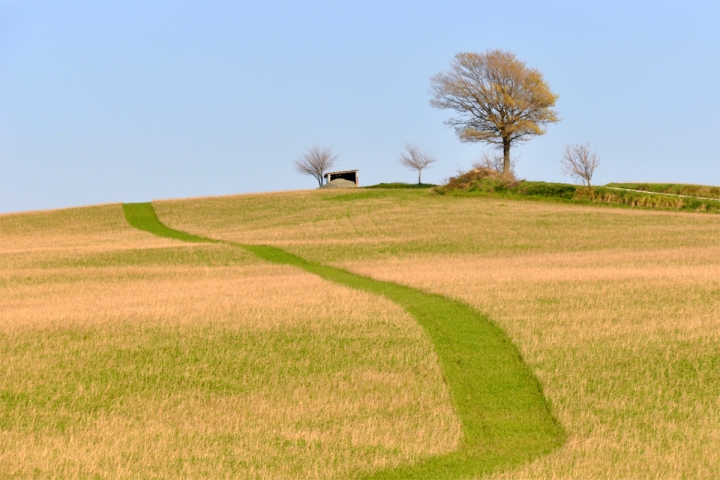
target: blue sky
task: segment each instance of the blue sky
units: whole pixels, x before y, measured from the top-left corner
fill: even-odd
[[[556,107],[563,121],[549,127],[548,133],[516,148],[519,177],[535,180],[572,182],[561,174],[559,159],[566,144],[590,142],[602,158],[594,182],[629,181],[678,182],[720,185],[720,2],[542,1],[398,2],[162,2],[0,1],[0,213],[114,202],[315,188],[315,179],[294,173],[293,160],[311,145],[331,145],[341,155],[338,168],[359,168],[361,184],[416,180],[415,174],[399,165],[396,159],[408,141],[435,155],[439,161],[423,174],[423,180],[436,183],[470,165],[486,146],[460,143],[444,122],[452,113],[429,107],[429,77],[448,68],[456,52],[504,48],[543,73],[548,84],[560,97]]]

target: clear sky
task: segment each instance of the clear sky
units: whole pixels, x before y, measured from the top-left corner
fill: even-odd
[[[416,174],[400,166],[396,159],[408,141],[435,155],[439,161],[423,174],[423,181],[436,183],[469,166],[486,146],[460,143],[444,122],[452,113],[429,107],[429,77],[448,68],[456,52],[504,48],[543,73],[548,84],[560,97],[556,107],[563,121],[517,149],[521,179],[572,182],[561,174],[559,159],[566,144],[590,142],[602,159],[594,180],[599,184],[615,181],[681,182],[720,185],[720,2],[590,1],[283,2],[177,1],[40,2],[0,0],[0,213],[101,203],[316,188],[315,179],[294,172],[293,160],[311,145],[328,145],[341,154],[338,169],[359,169],[361,185],[395,181],[416,182]]]

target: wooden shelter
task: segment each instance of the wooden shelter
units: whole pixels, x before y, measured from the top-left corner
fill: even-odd
[[[346,171],[329,172],[324,174],[324,178],[326,179],[326,184],[334,180],[338,179],[342,179],[354,182],[357,187],[358,185],[358,170],[348,170]]]

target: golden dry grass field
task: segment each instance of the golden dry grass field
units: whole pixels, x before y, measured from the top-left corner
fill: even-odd
[[[419,191],[300,192],[155,202],[158,217],[168,226],[191,233],[243,243],[269,243],[314,261],[335,265],[378,279],[391,280],[462,300],[488,314],[510,335],[541,383],[557,417],[569,433],[566,445],[552,454],[497,477],[508,478],[720,478],[720,216],[482,198],[446,198]]]
[[[219,244],[188,244],[135,230],[126,223],[120,204],[0,216],[0,478],[98,477],[117,478],[351,478],[388,466],[406,464],[455,449],[461,433],[431,343],[411,317],[387,300],[332,284],[295,268],[265,263],[241,249]],[[568,436],[567,444],[553,453],[496,478],[720,478],[720,216],[480,198],[443,197],[412,190],[296,192],[154,202],[159,219],[172,228],[214,238],[275,245],[306,258],[460,299],[491,316],[511,337],[540,382]]]
[[[127,225],[120,205],[103,206],[0,216],[2,270],[0,300],[0,478],[241,478],[264,479],[303,478],[345,478],[450,451],[456,447],[461,432],[431,344],[412,318],[391,302],[330,283],[297,269],[265,263],[243,250],[224,245],[183,243],[136,230]]]

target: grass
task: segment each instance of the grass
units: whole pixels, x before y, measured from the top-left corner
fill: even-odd
[[[484,306],[520,346],[521,352],[539,377],[569,436],[567,444],[552,454],[498,478],[683,478],[717,478],[720,410],[716,399],[720,397],[720,322],[718,314],[718,247],[699,249],[680,249],[531,255],[515,258],[488,258],[481,256],[461,256],[443,259],[401,260],[355,265],[353,269],[376,278],[401,282]]]
[[[155,212],[151,204],[147,203],[129,203],[122,206],[125,217],[130,225],[140,230],[148,231],[160,237],[170,238],[187,242],[197,242],[202,243],[209,242],[213,244],[214,240],[209,239],[195,235],[190,235],[184,232],[168,228],[159,222]]]
[[[718,195],[720,188],[707,186],[647,184],[611,184],[604,186],[587,187],[569,184],[528,181],[513,181],[498,175],[486,177],[484,171],[473,170],[450,180],[449,184],[433,188],[432,191],[441,195],[466,196],[481,196],[514,199],[525,199],[585,204],[603,204],[626,207],[706,212],[720,213],[720,199]],[[697,195],[701,192],[707,193],[706,198],[682,198],[661,193],[675,194],[678,192],[687,192],[684,194]],[[625,185],[621,188],[637,188],[651,193],[621,190],[607,187],[619,187]]]
[[[387,468],[455,449],[461,428],[430,341],[413,319],[390,301],[326,282],[297,268],[267,264],[243,249],[210,243],[182,243],[129,228],[119,204],[75,213],[45,212],[41,223],[33,213],[22,228],[22,215],[0,216],[0,232],[18,232],[2,251],[0,339],[0,477],[129,477],[350,478],[366,470]],[[65,239],[62,224],[68,218],[85,222],[87,237],[74,233]],[[117,220],[118,244],[94,245],[99,234],[111,233]],[[62,248],[32,249],[32,237],[51,245],[54,237]]]
[[[691,215],[630,209],[619,209],[548,202],[521,202],[508,199],[477,196],[461,197],[433,195],[421,190],[379,190],[363,192],[376,195],[350,201],[327,201],[326,198],[353,197],[356,192],[299,192],[154,202],[155,209],[162,221],[180,230],[238,243],[275,245],[314,262],[340,264],[351,261],[392,260],[396,258],[449,257],[456,255],[479,254],[490,257],[539,253],[627,249],[689,248],[703,246],[718,239],[718,218],[713,215]],[[276,212],[268,218],[267,211]]]
[[[562,443],[564,436],[562,429],[552,417],[539,385],[524,364],[519,354],[500,329],[463,303],[389,282],[375,281],[343,270],[307,262],[274,247],[260,246],[246,246],[261,257],[272,262],[298,266],[323,278],[348,286],[381,295],[404,307],[424,328],[432,340],[441,362],[443,373],[452,393],[453,403],[462,423],[463,433],[459,450],[445,456],[433,458],[400,468],[380,471],[367,478],[390,478],[447,479],[475,476],[521,464],[551,451]]]
[[[380,471],[369,478],[457,478],[485,473],[519,464],[551,451],[562,443],[564,435],[562,429],[553,419],[537,382],[505,335],[486,318],[462,303],[389,282],[379,282],[335,268],[309,262],[275,247],[259,245],[237,245],[270,262],[300,267],[325,279],[357,289],[381,295],[404,307],[424,328],[433,342],[441,362],[444,377],[450,388],[454,405],[462,423],[463,436],[458,450],[448,455],[432,458],[406,467]],[[151,232],[159,231],[167,234],[170,229],[156,221],[143,224],[144,229]],[[136,208],[142,216],[148,207],[135,204],[125,207],[125,214],[132,220]]]
[[[606,187],[612,187],[639,190],[658,193],[666,193],[678,195],[684,195],[709,198],[720,199],[720,187],[688,184],[675,184],[653,183],[608,183]]]
[[[646,194],[637,192],[621,191],[610,188],[602,187],[591,189],[580,191],[576,195],[577,200],[582,201],[588,201],[594,203],[604,203],[646,208],[702,212],[720,213],[720,199],[716,200],[711,200],[704,198],[682,198],[674,196],[658,194]]]
[[[389,281],[454,298],[486,312],[508,334],[539,381],[568,437],[563,447],[521,467],[491,476],[498,478],[712,478],[720,477],[720,438],[717,427],[720,422],[718,362],[720,355],[720,279],[720,217],[714,215],[551,202],[528,202],[489,196],[440,196],[421,191],[400,190],[346,202],[327,202],[319,191],[155,202],[160,220],[171,226],[234,242],[272,244],[312,261],[329,264],[383,281]],[[275,215],[271,218],[262,217],[271,204]]]
[[[430,338],[411,316],[386,298],[322,280],[295,267],[264,262],[245,250],[221,244],[181,242],[133,229],[127,222],[120,205],[0,216],[1,276],[0,315],[0,417],[13,425],[0,428],[0,477],[134,477],[355,478],[445,455],[458,448],[462,429]],[[329,201],[355,192],[293,192],[154,202],[158,217],[171,228],[237,243],[273,245],[302,259],[455,299],[487,314],[508,335],[537,380],[568,437],[563,446],[528,463],[482,478],[720,478],[720,377],[720,279],[720,216],[707,214],[550,201],[522,201],[490,195],[444,196],[413,189],[376,189],[368,196]],[[157,380],[159,375],[174,380],[175,388]]]
[[[372,189],[427,189],[438,186],[433,184],[425,184],[421,183],[415,184],[411,184],[399,182],[392,182],[390,183],[380,183],[375,185],[363,187],[361,188]]]
[[[10,214],[5,214],[0,217],[0,246],[3,253],[16,253],[28,256],[42,255],[42,251],[50,252],[54,255],[60,252],[87,251],[121,250],[127,248],[152,248],[162,246],[175,245],[171,241],[139,231],[130,225],[125,218],[120,204],[115,204],[48,211],[44,211]]]

